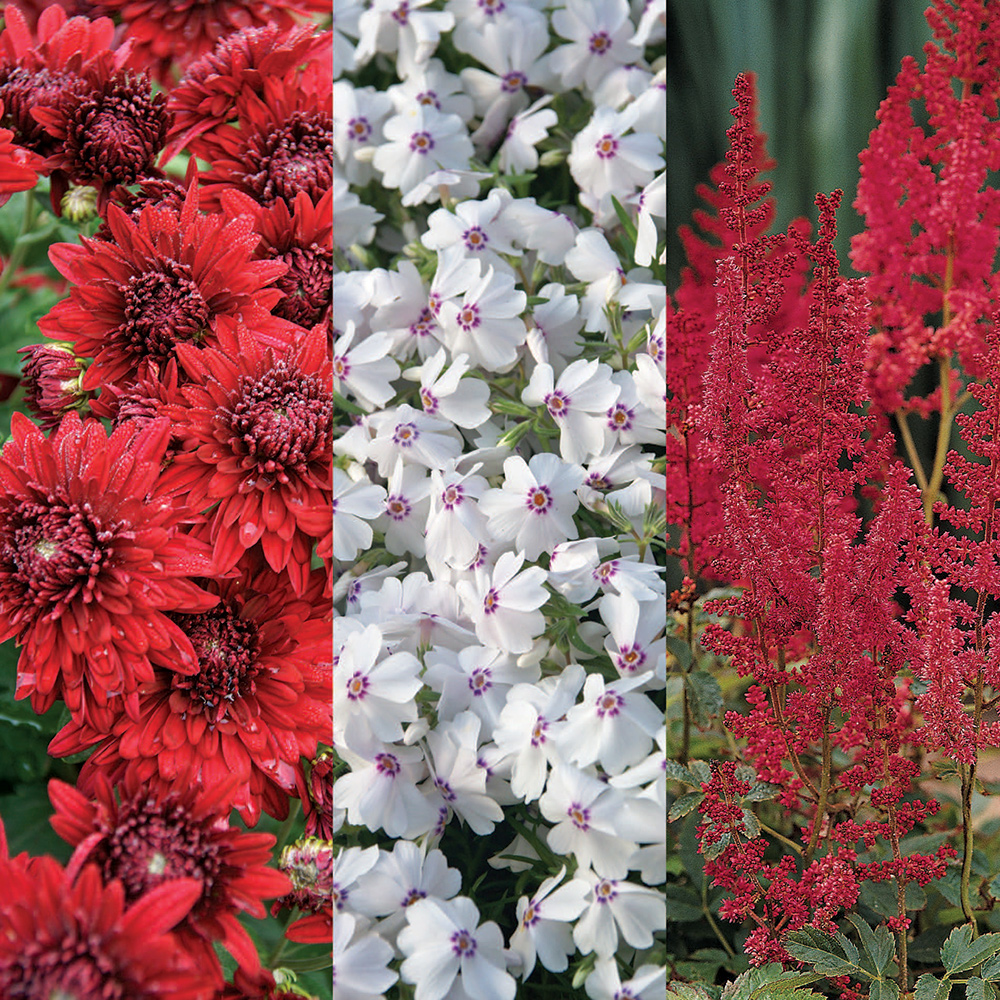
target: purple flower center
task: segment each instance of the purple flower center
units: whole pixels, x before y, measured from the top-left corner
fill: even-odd
[[[611,560],[600,565],[593,573],[593,577],[603,585],[607,585],[612,578],[617,574],[618,568],[618,560]]]
[[[430,133],[423,131],[412,133],[409,142],[410,150],[424,156],[434,148],[434,140]]]
[[[412,507],[403,495],[394,495],[387,498],[385,502],[386,510],[387,514],[393,519],[397,521],[403,521],[411,514]]]
[[[531,745],[537,747],[546,742],[546,737],[545,733],[549,724],[545,717],[539,716],[532,730],[531,739]]]
[[[441,111],[441,105],[436,94],[433,90],[419,92],[416,99],[418,103],[425,106],[432,106]]]
[[[472,957],[476,954],[477,943],[475,938],[465,930],[459,930],[454,933],[451,938],[453,952],[460,957]]]
[[[437,398],[429,389],[422,387],[420,391],[420,396],[423,408],[425,412],[433,414],[437,411],[439,403]]]
[[[550,489],[544,485],[538,485],[528,491],[526,502],[527,507],[535,514],[546,514],[552,506],[553,502]]]
[[[486,594],[483,601],[483,612],[488,615],[495,613],[499,602],[499,594],[495,588],[490,588]]]
[[[616,403],[608,412],[608,425],[612,430],[625,431],[632,429],[634,416],[634,411],[623,403]]]
[[[401,26],[405,26],[408,22],[409,6],[408,0],[402,0],[395,11],[392,12],[392,18],[398,22]]]
[[[458,316],[458,323],[464,330],[468,331],[477,327],[480,325],[480,320],[478,307],[474,304],[470,304],[463,307]]]
[[[373,131],[372,126],[364,115],[348,120],[348,126],[349,138],[356,142],[363,143],[367,142]]]
[[[585,831],[589,829],[589,810],[578,803],[573,802],[567,810],[567,814],[570,818],[574,826],[581,830]]]
[[[613,717],[618,715],[624,703],[624,698],[612,689],[608,689],[597,701],[597,713],[598,717],[602,718],[606,715]]]
[[[419,436],[419,431],[415,424],[409,422],[397,425],[392,438],[393,442],[403,448],[410,448]]]
[[[435,786],[437,787],[445,801],[452,802],[456,799],[456,795],[447,781],[443,779],[436,778],[434,782]]]
[[[599,158],[604,159],[612,159],[617,155],[618,147],[618,141],[612,134],[606,134],[599,139],[595,145],[595,149]]]
[[[620,672],[634,672],[645,662],[646,656],[641,647],[637,644],[622,646],[616,658],[616,664]]]
[[[592,54],[603,55],[607,53],[612,47],[612,41],[607,32],[602,30],[591,35],[589,41],[589,49]]]
[[[474,226],[463,232],[463,239],[468,250],[477,252],[484,249],[489,241],[487,236],[479,226]]]
[[[474,696],[480,697],[493,686],[491,676],[491,670],[488,668],[477,668],[469,678],[468,685]]]
[[[344,379],[349,375],[351,368],[350,364],[345,356],[335,356],[333,360],[333,369],[334,377],[340,379]]]
[[[602,879],[595,888],[595,898],[598,903],[605,904],[613,900],[617,895],[617,881],[609,879]]]
[[[522,72],[518,71],[511,71],[502,77],[502,91],[509,93],[514,93],[519,91],[523,88],[527,81],[526,75]]]
[[[543,400],[551,416],[558,418],[565,416],[572,399],[560,390],[556,390],[548,395]]]
[[[521,923],[523,927],[527,928],[537,924],[540,918],[541,903],[531,902],[522,917]]]
[[[415,902],[426,897],[427,893],[419,888],[412,888],[406,893],[401,902],[401,907],[405,908],[411,905]]]
[[[352,701],[360,701],[364,699],[367,694],[370,683],[368,678],[357,670],[347,682],[348,699]]]
[[[464,488],[459,484],[454,484],[446,487],[441,496],[441,502],[446,509],[450,510],[456,507],[462,503],[464,499]]]
[[[478,0],[478,5],[483,13],[487,16],[493,16],[502,12],[506,6],[504,0]]]
[[[401,769],[398,759],[392,753],[379,753],[374,759],[376,770],[381,774],[386,775],[393,780],[399,773]]]

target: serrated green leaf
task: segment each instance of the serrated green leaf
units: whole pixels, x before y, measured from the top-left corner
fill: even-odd
[[[881,916],[892,917],[898,915],[898,899],[895,878],[884,882],[864,882],[858,897],[862,903]],[[907,911],[922,910],[927,904],[926,894],[917,883],[907,883],[905,894],[905,903]]]
[[[1000,981],[1000,953],[985,961],[981,970],[981,974],[984,979],[991,981]]]
[[[848,921],[855,927],[864,950],[872,964],[872,971],[878,976],[884,976],[892,963],[895,956],[895,942],[892,934],[884,924],[873,930],[868,923],[855,914],[847,914]]]
[[[915,986],[914,1000],[949,1000],[952,984],[948,979],[940,980],[935,976],[929,973],[925,973],[919,977]]]
[[[997,990],[992,985],[981,978],[977,977],[971,977],[966,986],[966,996],[967,1000],[997,1000],[998,996]]]
[[[679,637],[668,635],[666,638],[666,644],[668,649],[678,661],[678,665],[681,671],[686,671],[690,666],[692,662],[692,653],[691,649],[687,643]]]
[[[718,840],[705,848],[702,853],[706,860],[715,860],[722,854],[729,845],[732,839],[730,832],[725,832]]]
[[[668,815],[668,821],[673,821],[687,815],[695,809],[703,800],[705,796],[704,792],[699,791],[686,793],[675,800],[671,806]]]
[[[697,786],[699,783],[690,770],[679,763],[668,759],[665,763],[665,772],[668,779],[679,781],[692,786]]]
[[[792,957],[814,966],[817,972],[826,975],[850,975],[856,979],[872,980],[877,978],[862,966],[858,949],[840,931],[831,936],[823,934],[811,928],[806,927],[789,935],[786,945],[786,949]]]
[[[759,836],[761,832],[761,828],[760,823],[755,814],[747,809],[743,809],[742,814],[744,831],[748,839],[753,839]]]
[[[700,670],[685,675],[685,683],[689,696],[689,704],[695,724],[699,726],[705,726],[721,713],[724,701],[720,686],[716,678],[706,671]]]
[[[704,760],[692,760],[688,762],[688,767],[695,776],[699,784],[705,784],[711,782],[712,774],[710,766]]]
[[[776,797],[782,790],[781,786],[767,782],[756,782],[743,798],[743,802],[757,802],[770,800]]]
[[[819,996],[814,991],[799,989],[824,977],[808,972],[784,971],[780,964],[771,963],[765,966],[748,970],[740,975],[732,982],[725,987],[722,993],[722,1000],[784,1000],[805,1000]]]
[[[738,765],[735,770],[735,778],[740,781],[753,785],[757,780],[757,773],[756,768],[749,764],[744,763]]]
[[[890,980],[873,981],[869,994],[869,1000],[898,1000],[900,994],[898,986],[894,981]]]
[[[1000,953],[1000,933],[988,933],[972,941],[972,930],[971,925],[966,924],[956,927],[942,946],[941,957],[946,973],[951,976],[973,968]]]

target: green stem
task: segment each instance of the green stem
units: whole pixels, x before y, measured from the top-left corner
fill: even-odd
[[[298,907],[293,907],[292,909],[283,911],[279,919],[282,929],[282,936],[275,946],[272,950],[265,963],[266,968],[271,969],[275,968],[279,959],[288,943],[288,939],[285,935],[284,931],[290,923],[300,915],[300,911]]]
[[[289,815],[283,822],[278,832],[275,848],[275,852],[279,852],[285,845],[290,834],[294,824],[297,819],[301,804],[298,799],[293,799],[289,809]]]
[[[22,219],[22,224],[17,239],[16,239],[6,266],[0,274],[0,297],[7,290],[27,251],[27,246],[22,240],[32,229],[35,220],[36,204],[32,192],[27,192],[26,197],[25,209]]]

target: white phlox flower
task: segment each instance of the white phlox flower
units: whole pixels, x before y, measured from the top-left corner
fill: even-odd
[[[376,529],[383,531],[385,547],[390,553],[400,556],[410,552],[419,557],[425,554],[424,533],[429,506],[430,479],[425,468],[413,465],[406,465],[400,455],[397,460],[387,485],[383,513],[375,522]]]
[[[552,367],[543,363],[537,365],[521,398],[526,405],[536,407],[545,406],[560,431],[560,453],[566,462],[582,463],[603,451],[606,412],[617,400],[619,389],[611,380],[612,371],[609,366],[594,360],[589,361],[581,359],[569,364],[556,381]]]
[[[459,246],[465,255],[477,258],[484,267],[491,266],[505,273],[513,273],[509,265],[498,255],[505,254],[520,256],[520,252],[512,242],[515,232],[509,221],[506,210],[512,201],[511,195],[501,189],[494,189],[484,201],[464,201],[457,205],[454,212],[439,208],[428,218],[428,229],[421,238],[424,245],[440,252],[453,245]]]
[[[363,408],[370,411],[385,405],[395,394],[391,382],[400,375],[399,365],[389,356],[393,346],[393,339],[384,333],[375,333],[355,344],[355,326],[349,321],[345,332],[333,345],[333,386],[335,391],[344,394],[345,389],[353,393],[356,401]]]
[[[580,353],[582,345],[578,335],[583,325],[576,296],[565,292],[565,286],[555,283],[548,283],[538,290],[537,296],[548,300],[534,305],[531,310],[531,327],[527,340],[527,345],[536,362],[550,364],[556,377],[562,373],[569,361]]]
[[[422,365],[408,369],[404,374],[405,378],[420,382],[420,398],[424,412],[440,416],[463,428],[477,428],[490,418],[488,403],[490,392],[486,380],[462,377],[471,369],[467,355],[459,354],[445,372],[446,352],[442,348]]]
[[[359,932],[359,922],[353,914],[335,912],[333,916],[331,984],[339,1000],[372,1000],[384,996],[385,990],[398,981],[398,974],[387,967],[393,956],[392,946],[375,933]]]
[[[400,931],[397,940],[398,946],[406,957],[400,969],[402,981],[415,984],[415,1000],[441,1000],[449,995],[457,979],[467,997],[494,1000],[514,1000],[517,985],[506,969],[502,933],[494,922],[479,923],[479,911],[470,898],[459,896],[447,901],[426,898],[415,903],[407,910],[407,926]]]
[[[433,469],[441,468],[461,453],[462,439],[451,423],[415,409],[407,404],[402,404],[397,408],[374,414],[370,422],[376,433],[368,448],[369,457],[376,462],[381,476],[387,476],[400,456],[404,462],[418,464]]]
[[[568,968],[568,956],[576,950],[571,935],[571,926],[586,907],[587,885],[575,879],[560,888],[556,888],[565,876],[566,869],[564,865],[557,874],[545,880],[531,898],[521,897],[517,904],[518,928],[511,937],[510,949],[521,958],[521,980],[527,980],[534,969],[537,959],[549,971],[560,972]]]
[[[371,0],[368,9],[360,16],[358,24],[359,41],[355,53],[357,65],[365,65],[377,52],[390,53],[396,57],[402,76],[408,76],[419,64],[428,60],[435,51],[441,34],[454,26],[454,17],[449,13],[422,9],[430,4],[433,0]]]
[[[386,494],[383,487],[372,484],[366,479],[355,481],[342,470],[335,466],[333,470],[333,498],[332,503],[333,525],[333,555],[335,559],[348,560],[355,558],[359,551],[367,549],[371,545],[373,534],[369,522],[378,516]]]
[[[499,168],[506,174],[530,172],[538,167],[539,157],[536,146],[548,137],[548,131],[559,121],[555,111],[547,107],[554,100],[550,94],[536,100],[536,101],[524,110],[514,115],[507,127],[500,153]]]
[[[545,619],[540,609],[549,596],[543,585],[546,578],[546,570],[536,566],[521,570],[525,558],[524,553],[507,552],[500,556],[491,574],[477,569],[475,584],[463,580],[455,586],[468,614],[473,621],[477,636],[483,644],[513,653],[527,652],[532,646],[532,640],[545,630]]]
[[[473,102],[463,89],[460,77],[447,71],[439,59],[431,59],[418,67],[401,83],[389,87],[386,92],[398,112],[402,112],[415,105],[431,106],[440,112],[457,115],[462,121],[469,121],[473,112]]]
[[[360,149],[376,149],[382,141],[382,122],[393,110],[393,103],[386,94],[377,92],[373,87],[355,88],[347,81],[341,80],[333,85],[333,150],[339,166],[347,180],[352,184],[363,186],[373,178],[373,170],[368,157],[359,158],[355,155]]]
[[[653,931],[665,928],[667,915],[665,896],[658,891],[627,881],[599,876],[588,869],[580,869],[573,878],[589,885],[588,906],[574,926],[573,940],[583,955],[594,951],[599,957],[610,958],[616,951],[620,937],[633,947],[638,949],[650,947],[653,942]]]
[[[552,27],[557,34],[571,43],[555,49],[549,57],[552,70],[560,76],[563,87],[569,89],[583,85],[592,91],[604,76],[618,65],[636,61],[642,52],[630,41],[636,31],[630,19],[627,0],[567,0],[565,8],[556,10],[552,17]]]
[[[348,182],[341,178],[334,178],[332,183],[333,193],[333,241],[335,246],[346,249],[355,244],[366,245],[374,239],[376,223],[383,219],[383,215],[369,206],[362,204],[359,197],[349,190]]]
[[[661,1000],[666,990],[666,967],[646,964],[639,967],[634,975],[623,983],[619,975],[617,963],[614,959],[599,959],[584,984],[585,990],[590,1000]]]
[[[472,472],[461,473],[453,469],[443,473],[435,470],[431,474],[431,504],[426,527],[427,550],[444,563],[465,569],[478,557],[482,542],[489,539],[486,516],[479,510],[477,501],[489,486],[485,478]]]
[[[633,677],[640,671],[651,672],[657,678],[665,679],[666,659],[666,637],[657,638],[664,630],[664,600],[661,594],[654,593],[651,599],[641,598],[627,585],[617,594],[606,594],[600,601],[600,616],[610,631],[604,648],[622,677]],[[615,576],[622,572],[615,566]],[[648,570],[656,570],[651,565]]]

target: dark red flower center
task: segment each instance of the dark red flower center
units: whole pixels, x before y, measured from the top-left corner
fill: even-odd
[[[242,376],[232,411],[223,411],[235,449],[247,455],[242,465],[256,469],[261,475],[275,475],[279,482],[289,483],[289,472],[304,476],[310,463],[318,453],[324,453],[332,431],[332,400],[328,386],[314,375],[305,373],[282,359],[260,377]]]
[[[161,263],[162,270],[135,275],[122,289],[124,321],[116,332],[116,339],[123,341],[126,352],[140,360],[149,357],[163,361],[171,355],[177,342],[185,340],[199,340],[208,326],[210,311],[187,265],[167,259]]]
[[[105,831],[105,837],[95,854],[95,860],[101,863],[106,880],[119,879],[124,885],[129,903],[164,882],[183,877],[197,878],[204,882],[202,899],[209,899],[216,879],[222,868],[217,845],[198,824],[192,821],[184,805],[172,796],[162,803],[150,798],[123,803],[116,825]]]
[[[307,248],[295,247],[276,257],[289,265],[289,269],[275,284],[286,295],[273,310],[276,315],[307,328],[311,327],[323,319],[331,307],[332,273],[332,250],[314,244]]]
[[[120,981],[116,964],[110,956],[101,953],[101,940],[83,936],[76,927],[66,929],[60,943],[26,941],[17,968],[7,971],[21,974],[21,980],[14,979],[8,983],[13,992],[4,995],[24,1000],[121,1000],[133,994],[127,983]]]
[[[156,156],[164,144],[168,121],[163,94],[152,96],[148,79],[135,79],[125,74],[107,83],[103,88],[66,107],[67,133],[63,146],[69,172],[80,182],[100,181],[105,184],[131,185],[151,170]]]
[[[45,156],[54,149],[58,141],[49,135],[44,128],[31,114],[33,108],[58,105],[65,96],[74,78],[71,74],[54,72],[44,68],[34,71],[17,66],[0,73],[0,99],[5,107],[2,124],[15,132],[15,142]]]
[[[14,523],[18,525],[3,541],[3,561],[12,568],[12,578],[20,584],[28,598],[37,605],[66,604],[82,592],[93,590],[109,553],[108,544],[117,532],[103,526],[87,505],[71,504],[48,508],[26,502],[21,505],[14,517]]]
[[[315,204],[332,185],[332,120],[318,113],[297,111],[285,122],[266,135],[249,138],[246,153],[247,171],[246,180],[252,193],[262,204],[271,205],[281,198],[291,205],[299,191],[306,191]]]
[[[223,719],[233,701],[254,695],[260,645],[257,627],[254,622],[240,618],[234,607],[224,602],[207,612],[196,615],[172,615],[191,641],[199,660],[199,671],[191,676],[174,675],[172,682],[174,690],[186,692],[188,699],[188,710],[201,710],[213,724]]]

